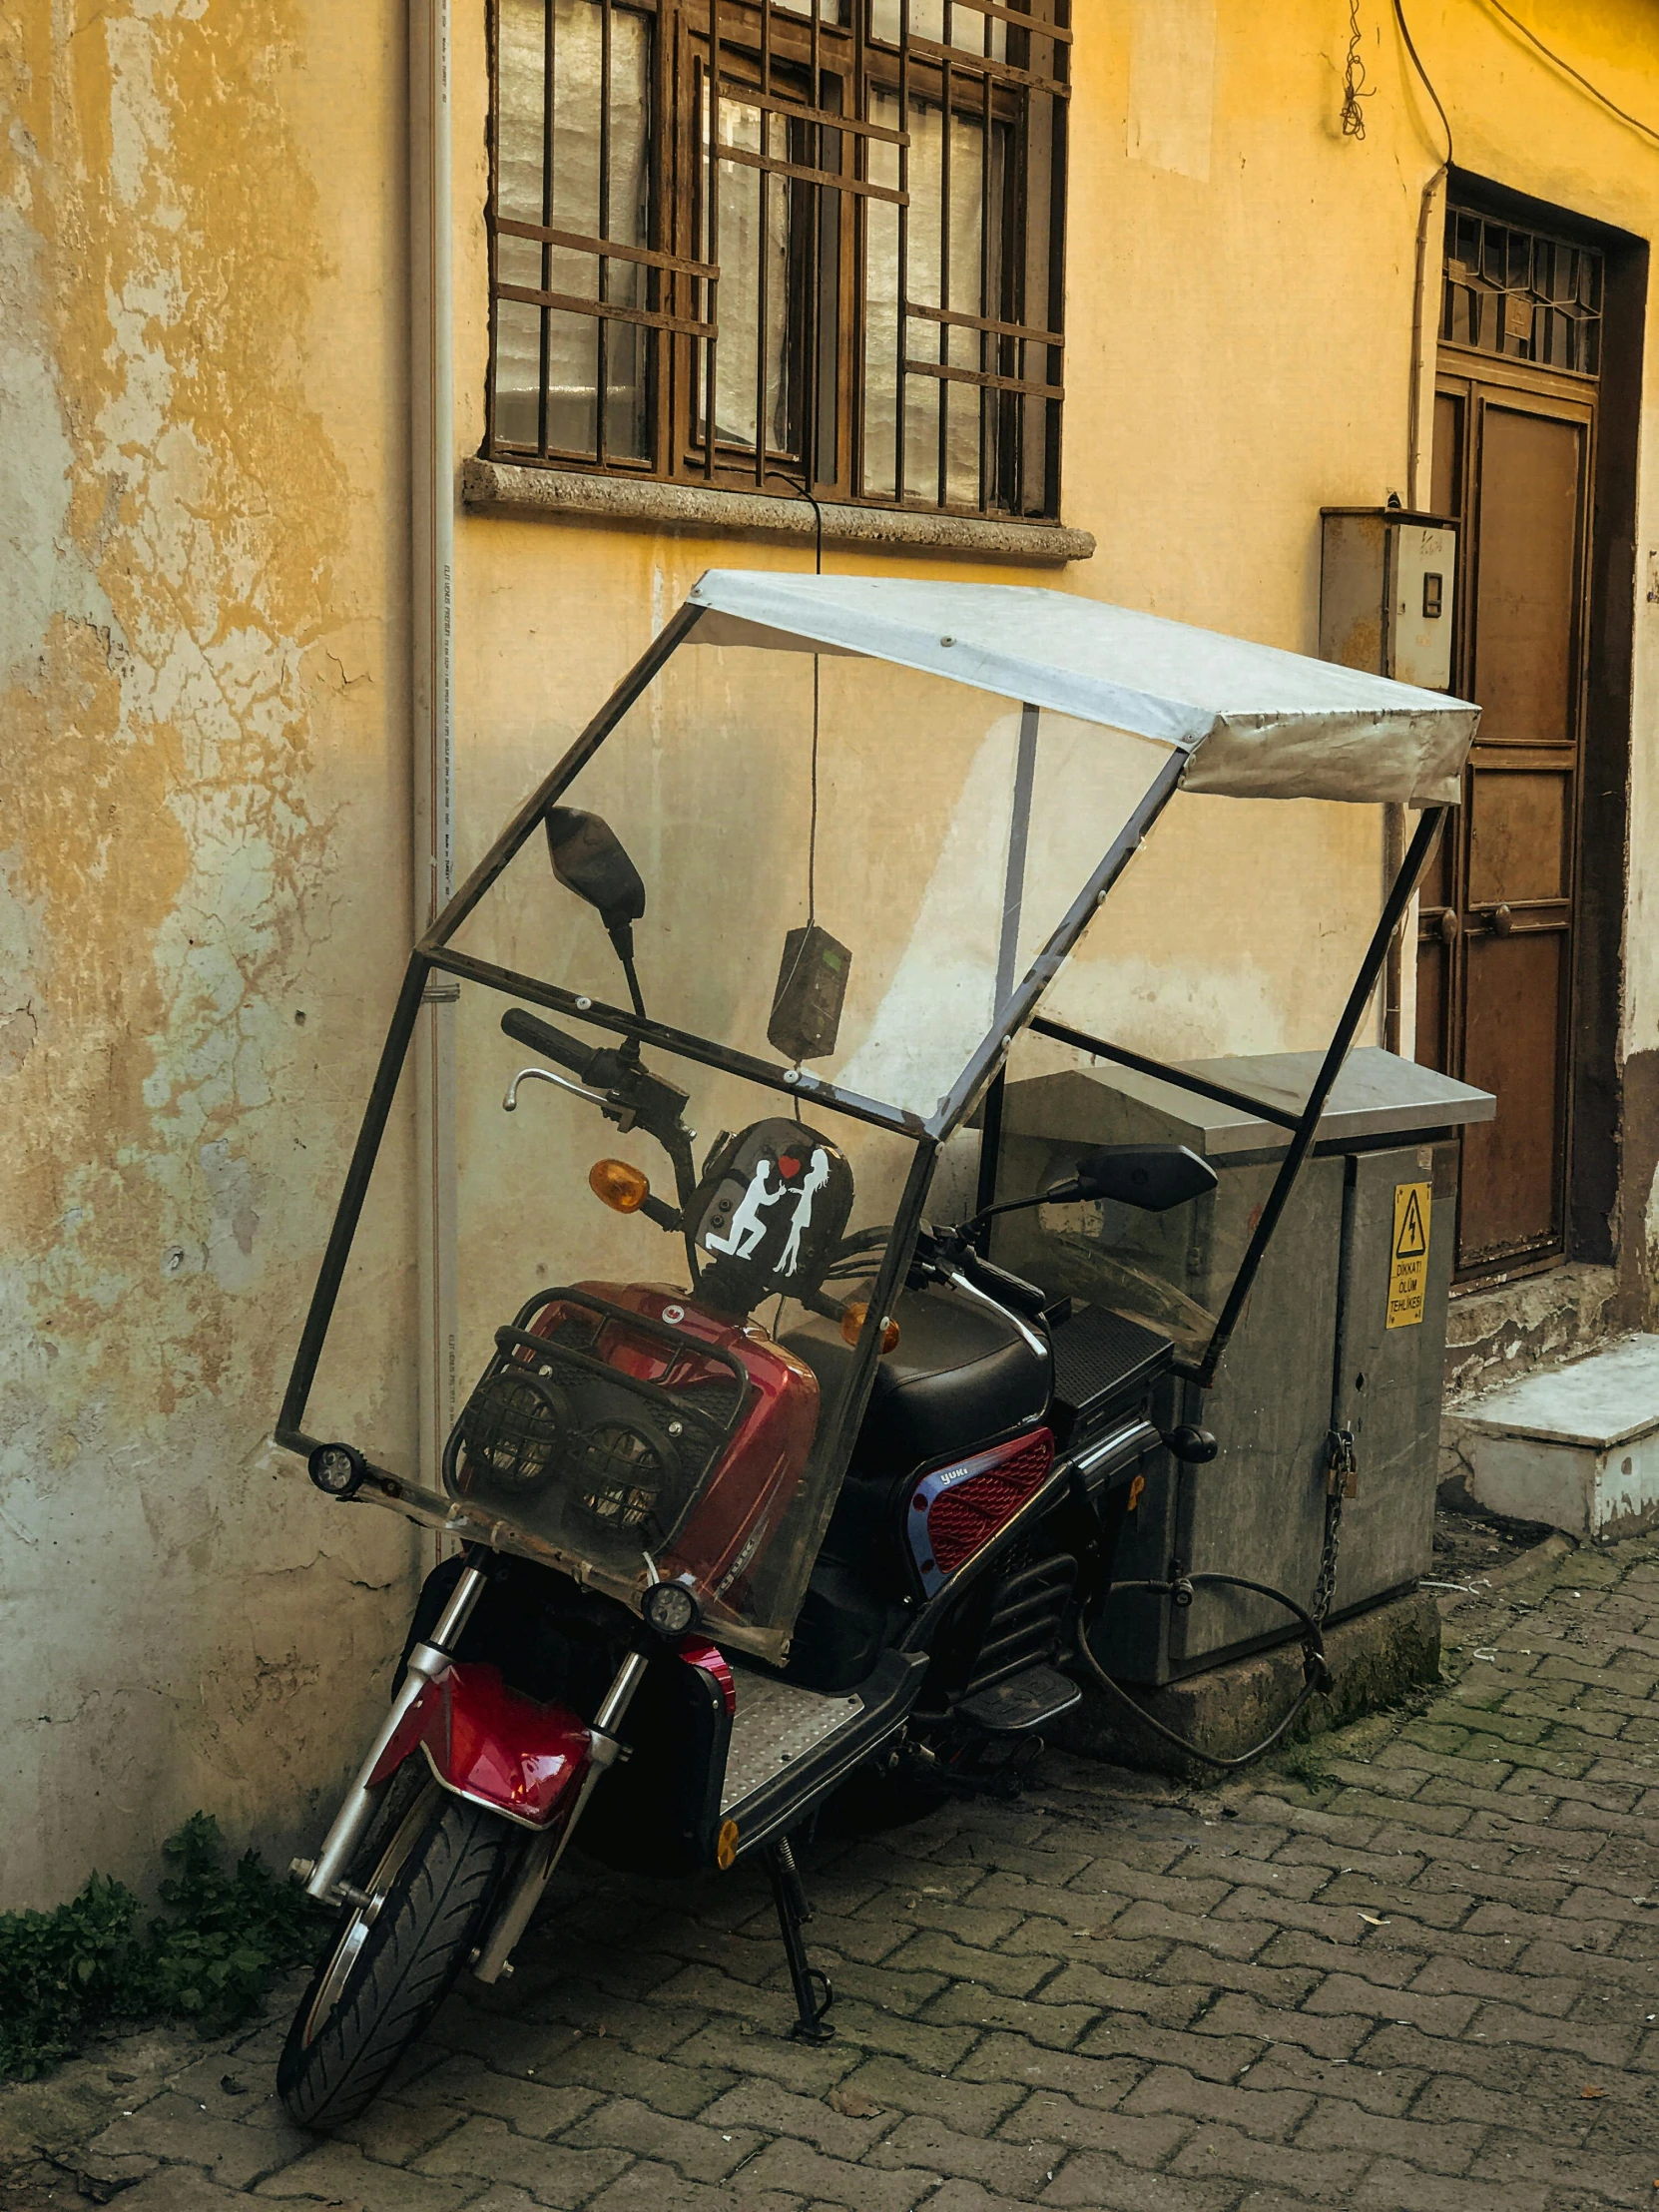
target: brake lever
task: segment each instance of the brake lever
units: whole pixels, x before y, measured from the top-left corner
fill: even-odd
[[[514,1077],[503,1098],[502,1110],[510,1113],[516,1111],[518,1089],[525,1080],[534,1079],[541,1080],[560,1088],[588,1102],[607,1107],[609,1102],[605,1095],[590,1089],[571,1079],[538,1066],[527,1066]]]

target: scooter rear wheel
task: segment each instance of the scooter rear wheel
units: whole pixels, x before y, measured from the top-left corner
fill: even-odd
[[[512,1839],[503,1821],[429,1784],[415,1793],[361,1887],[371,1903],[343,1908],[335,1933],[299,2004],[277,2066],[277,2090],[290,2117],[300,2126],[323,2131],[352,2119],[372,2100],[403,2053],[421,2035],[470,1953]]]

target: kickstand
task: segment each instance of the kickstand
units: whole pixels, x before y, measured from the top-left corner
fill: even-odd
[[[763,1856],[770,1879],[798,2010],[798,2019],[790,2031],[794,2037],[811,2041],[827,2041],[835,2031],[825,2019],[833,2001],[833,1989],[827,1974],[809,1965],[800,1927],[814,1916],[806,1900],[788,1837],[783,1837],[764,1847]]]

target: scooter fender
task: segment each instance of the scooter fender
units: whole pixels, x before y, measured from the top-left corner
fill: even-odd
[[[372,1772],[370,1787],[388,1778],[417,1748],[424,1754],[439,1785],[461,1798],[487,1807],[517,1825],[533,1831],[547,1831],[564,1819],[575,1802],[591,1753],[591,1734],[574,1713],[558,1705],[542,1705],[508,1686],[494,1665],[471,1661],[454,1663],[423,1687]]]

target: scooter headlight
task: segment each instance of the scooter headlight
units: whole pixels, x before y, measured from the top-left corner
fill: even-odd
[[[308,1455],[307,1468],[312,1484],[329,1497],[344,1499],[353,1496],[367,1476],[367,1464],[362,1455],[349,1445],[340,1442],[318,1444]]]
[[[647,1625],[657,1634],[667,1639],[677,1639],[689,1633],[697,1624],[699,1611],[693,1590],[683,1581],[663,1581],[647,1590],[642,1600],[642,1615]]]

